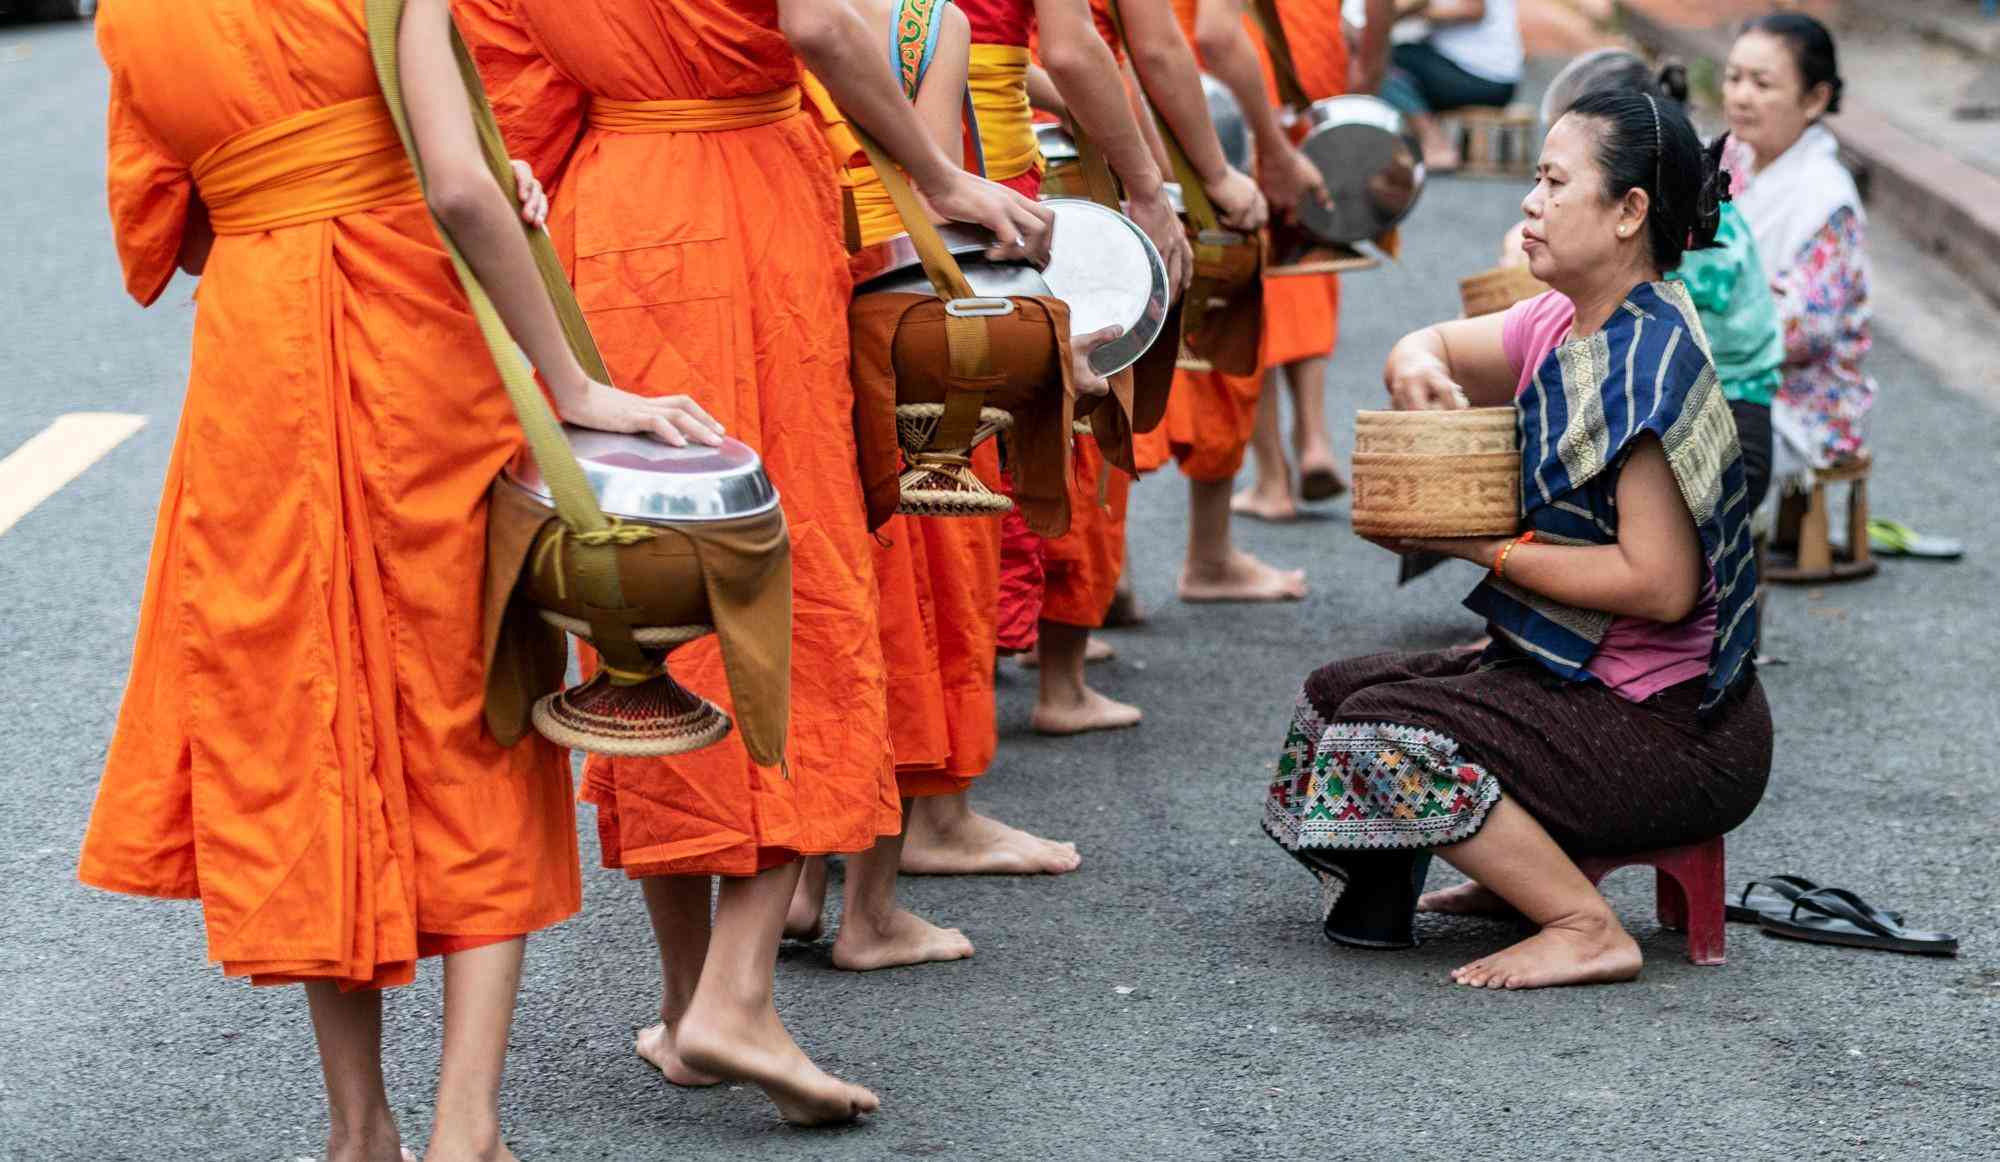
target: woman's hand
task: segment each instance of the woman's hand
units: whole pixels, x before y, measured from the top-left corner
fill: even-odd
[[[511,163],[516,179],[516,195],[521,207],[520,214],[523,221],[532,226],[539,228],[545,228],[549,207],[549,201],[542,185],[527,162],[515,158]]]
[[[1268,222],[1270,214],[1269,206],[1263,193],[1249,176],[1230,166],[1223,177],[1213,184],[1203,184],[1223,226],[1244,233],[1254,233]]]
[[[1164,185],[1157,185],[1151,197],[1130,197],[1126,206],[1127,215],[1153,243],[1167,269],[1169,287],[1175,296],[1186,289],[1192,276],[1192,250],[1179,217],[1167,196]]]
[[[962,170],[950,169],[919,189],[929,206],[945,219],[984,227],[996,237],[996,243],[987,253],[987,258],[998,261],[1028,261],[1039,267],[1047,264],[1054,226],[1054,213],[1011,189]]]
[[[564,420],[578,426],[610,432],[646,434],[674,447],[686,447],[690,442],[710,446],[720,446],[724,435],[723,427],[687,395],[649,397],[617,389],[586,377],[578,387],[557,393],[558,408]]]
[[[1368,536],[1364,538],[1393,552],[1403,555],[1426,552],[1467,560],[1487,570],[1491,570],[1499,554],[1515,538],[1507,537],[1420,538],[1393,538]]]
[[[1452,379],[1445,364],[1432,356],[1420,354],[1398,360],[1394,358],[1384,375],[1393,410],[1459,410],[1470,406],[1465,390]]]
[[[1089,397],[1104,396],[1110,392],[1108,380],[1098,375],[1090,365],[1089,358],[1097,349],[1125,334],[1124,327],[1111,325],[1084,336],[1071,339],[1072,364],[1072,381],[1077,395]]]

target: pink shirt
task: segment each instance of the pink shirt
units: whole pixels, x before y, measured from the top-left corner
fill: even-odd
[[[1615,618],[1585,669],[1621,697],[1638,703],[1673,685],[1706,675],[1717,624],[1717,598],[1712,578],[1705,583],[1702,599],[1688,617],[1672,625],[1634,617]],[[1549,291],[1509,307],[1503,317],[1503,352],[1518,375],[1516,397],[1526,391],[1538,366],[1567,338],[1573,319],[1574,305],[1559,292]]]

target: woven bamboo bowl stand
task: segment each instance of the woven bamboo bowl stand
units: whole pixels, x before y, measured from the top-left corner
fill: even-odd
[[[1353,474],[1352,526],[1357,533],[1372,537],[1425,538],[1505,535],[1517,530],[1520,516],[1520,464],[1513,407],[1443,411],[1365,411],[1357,414]]]

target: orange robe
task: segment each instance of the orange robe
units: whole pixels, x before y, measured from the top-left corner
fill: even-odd
[[[536,738],[503,750],[482,726],[481,608],[487,487],[520,445],[520,431],[378,99],[366,43],[361,0],[125,0],[100,14],[97,32],[110,72],[108,199],[128,290],[150,305],[171,280],[192,200],[207,201],[219,231],[201,282],[187,395],[163,491],[130,678],[82,852],[80,878],[108,890],[202,900],[209,957],[261,984],[325,978],[353,988],[408,982],[418,956],[526,932],[569,917],[581,904],[568,754]],[[335,213],[325,202],[338,174],[272,202],[230,192],[218,159],[246,149],[243,133],[290,119],[316,124],[347,101],[380,148],[333,168],[381,176],[378,193]],[[295,147],[250,158],[275,174],[326,160]]]
[[[1253,431],[1265,375],[1271,369],[1330,354],[1337,338],[1338,278],[1334,275],[1266,277],[1260,370],[1252,376],[1233,376],[1211,371],[1178,372],[1161,431],[1184,475],[1199,481],[1227,481],[1239,472]],[[1300,82],[1314,100],[1346,91],[1347,58],[1338,0],[1277,0]],[[1280,98],[1261,30],[1246,16],[1246,27],[1258,50],[1270,99],[1275,105]],[[1198,0],[1173,0],[1184,31],[1193,39]],[[1157,461],[1160,444],[1156,439],[1147,461]]]
[[[734,735],[714,747],[667,759],[591,758],[583,796],[597,807],[604,862],[632,874],[751,874],[802,854],[860,851],[900,829],[900,811],[885,715],[885,679],[875,611],[874,549],[866,531],[853,434],[846,306],[850,292],[833,164],[814,118],[786,95],[800,82],[800,68],[780,30],[775,0],[595,0],[460,0],[456,7],[512,148],[553,181],[550,229],[613,376],[635,392],[688,394],[764,458],[789,522],[794,569],[794,617],[788,771],[757,768]],[[720,654],[712,636],[673,653],[673,672],[688,686],[728,707]],[[713,103],[676,127],[657,118],[674,110],[625,102],[714,102],[729,99],[752,109],[725,130]]]

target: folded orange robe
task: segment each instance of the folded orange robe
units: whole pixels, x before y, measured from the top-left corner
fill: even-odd
[[[260,983],[325,979],[356,988],[408,982],[417,957],[516,935],[565,919],[581,904],[568,754],[534,738],[504,750],[483,729],[480,607],[488,485],[520,445],[519,428],[377,97],[359,0],[124,1],[99,15],[98,34],[111,74],[108,198],[127,287],[142,304],[156,301],[173,275],[190,204],[203,197],[218,233],[201,282],[187,394],[159,511],[132,672],[82,851],[80,878],[98,888],[201,900],[210,958]],[[342,144],[320,131],[358,128]]]
[[[512,149],[553,181],[550,229],[608,365],[621,387],[650,394],[687,393],[760,454],[781,495],[791,534],[795,592],[788,772],[756,767],[736,738],[671,759],[590,759],[583,797],[597,807],[604,862],[632,874],[749,874],[800,854],[860,851],[901,826],[888,729],[872,544],[865,527],[853,434],[846,309],[850,289],[832,161],[814,118],[795,104],[800,68],[779,28],[776,0],[596,0],[461,0],[455,6]],[[727,686],[715,640],[709,637],[673,653],[672,668],[681,682],[727,707]]]
[[[1333,275],[1266,277],[1259,374],[1251,376],[1232,376],[1210,371],[1178,372],[1164,423],[1164,443],[1189,479],[1209,482],[1231,480],[1240,469],[1253,431],[1264,378],[1268,370],[1331,353],[1337,338],[1338,278]],[[1338,0],[1277,0],[1302,86],[1314,100],[1346,91],[1347,57]],[[1261,29],[1246,15],[1245,25],[1258,50],[1270,100],[1280,100]],[[1184,31],[1192,41],[1198,0],[1173,0]],[[1159,456],[1163,442],[1157,438],[1147,448],[1147,461]]]

